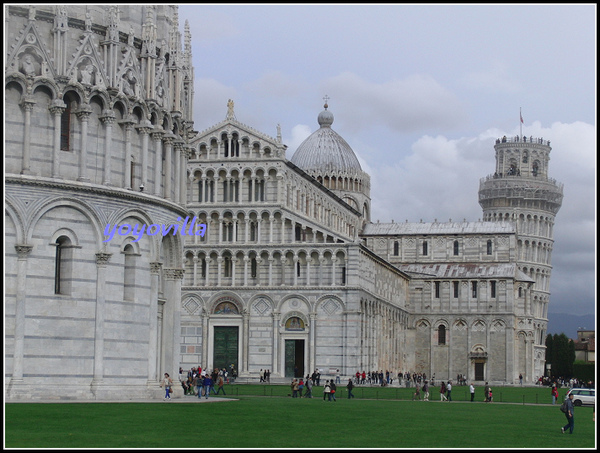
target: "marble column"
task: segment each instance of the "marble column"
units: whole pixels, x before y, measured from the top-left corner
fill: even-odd
[[[60,178],[60,159],[61,137],[61,121],[62,115],[66,108],[66,104],[58,99],[53,101],[49,109],[54,118],[53,145],[52,172],[52,178]],[[27,175],[26,170],[29,171],[29,164],[25,169],[25,163],[22,173]],[[25,154],[28,147],[24,145],[24,164],[26,159]],[[29,159],[27,156],[27,162]]]
[[[181,164],[182,144],[179,140],[174,143],[175,159],[175,170],[174,172],[175,176],[175,180],[174,203],[180,203],[180,197],[181,193],[180,189],[178,185],[184,183],[182,182],[186,180],[180,181],[181,168]]]
[[[112,142],[112,129],[115,119],[114,113],[110,110],[105,110],[102,117],[100,118],[103,123],[105,127],[105,140],[104,163],[104,178],[103,185],[111,185]]]
[[[166,300],[163,313],[163,359],[161,362],[163,369],[160,374],[166,373],[175,378],[177,377],[180,358],[179,347],[180,349],[180,316],[181,294],[181,281],[184,274],[184,270],[179,268],[164,268],[165,276],[165,289],[164,293]]]
[[[81,147],[79,155],[79,175],[77,179],[78,181],[89,182],[90,180],[87,173],[87,160],[88,124],[89,118],[92,112],[91,107],[87,104],[83,104],[80,109],[76,114],[81,123]]]
[[[171,136],[167,136],[164,138],[165,154],[165,191],[164,198],[171,201],[172,191],[171,189],[172,185],[172,151],[173,137],[172,133]]]
[[[147,385],[156,385],[160,379],[158,373],[158,353],[159,349],[158,340],[158,303],[159,281],[162,263],[158,262],[150,262],[150,268],[151,284],[149,306],[149,324],[148,347],[148,357],[147,380]]]
[[[273,311],[272,316],[272,332],[273,336],[272,341],[272,348],[273,352],[272,359],[272,372],[275,376],[279,374],[279,335],[279,319],[281,314],[277,311]]]
[[[162,194],[161,186],[162,184],[162,165],[163,167],[162,158],[163,149],[162,142],[163,130],[154,130],[151,135],[154,145],[155,154],[154,169],[154,195],[160,197]]]
[[[31,130],[31,113],[33,110],[36,103],[34,97],[26,96],[21,103],[23,109],[25,114],[24,121],[23,148],[23,154],[22,167],[21,174],[31,174],[30,165],[30,161],[31,151],[30,147],[31,135],[30,128]]]
[[[28,262],[27,258],[33,249],[30,245],[19,244],[15,246],[17,254],[17,263],[15,313],[14,344],[13,366],[11,380],[11,384],[15,381],[22,381],[23,377],[24,343],[25,330],[27,283]]]
[[[123,187],[128,190],[132,189],[131,179],[132,181],[132,168],[133,156],[131,150],[131,133],[133,129],[134,122],[130,119],[125,119],[119,123],[123,125],[125,132],[125,148],[124,152],[125,156],[124,162],[125,168],[124,167],[125,172],[123,184]]]
[[[94,369],[92,383],[92,390],[95,394],[95,387],[103,383],[104,371],[104,348],[105,326],[105,316],[106,306],[105,302],[106,286],[106,276],[107,266],[112,255],[111,253],[99,252],[96,255],[97,274],[96,279],[96,299],[95,316],[94,339]]]

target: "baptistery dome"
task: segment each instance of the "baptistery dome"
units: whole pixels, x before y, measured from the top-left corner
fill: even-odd
[[[316,169],[320,172],[327,171],[343,171],[351,173],[357,171],[362,171],[360,164],[353,150],[343,138],[331,128],[334,118],[332,113],[327,110],[328,104],[324,105],[325,110],[320,113],[318,117],[318,122],[321,127],[301,143],[292,157],[291,162],[302,169],[310,173]]]

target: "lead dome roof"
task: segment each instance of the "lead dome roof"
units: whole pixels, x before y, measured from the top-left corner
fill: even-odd
[[[318,115],[318,122],[321,127],[301,143],[292,157],[291,162],[305,171],[317,171],[321,172],[334,171],[343,171],[351,173],[362,171],[360,164],[354,152],[345,140],[331,128],[334,118],[332,113],[327,110],[328,104],[324,105],[325,110]]]

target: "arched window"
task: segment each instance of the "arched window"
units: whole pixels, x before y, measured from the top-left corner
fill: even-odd
[[[61,120],[60,145],[60,149],[64,151],[71,151],[71,133],[72,107],[73,101],[65,97],[64,101],[66,105],[65,109],[61,115]]]
[[[422,245],[422,253],[424,256],[428,255],[428,242],[426,241],[424,241]]]
[[[492,240],[488,240],[487,243],[487,255],[492,255]]]
[[[539,169],[539,167],[538,162],[534,162],[532,168],[532,174],[534,177],[538,175]]]
[[[252,258],[251,261],[251,276],[252,278],[256,278],[257,276],[257,262],[256,258]]]
[[[128,244],[123,250],[124,258],[123,287],[124,288],[123,295],[123,299],[131,301],[135,299],[136,265],[137,256],[132,245]]]
[[[399,242],[395,240],[393,248],[393,252],[394,256],[398,256],[399,254]]]
[[[231,277],[232,273],[232,262],[231,257],[227,256],[225,256],[223,262],[223,267],[224,277]]]
[[[455,256],[459,255],[459,241],[457,240],[455,240],[453,244],[453,253]]]
[[[438,345],[445,345],[446,343],[446,328],[444,325],[440,325],[438,328]]]
[[[205,201],[212,202],[214,202],[214,180],[209,180],[211,181],[207,181],[207,192]]]
[[[229,242],[233,242],[237,240],[237,237],[234,237],[234,226],[233,222],[223,223],[223,241]],[[237,236],[237,229],[235,232],[235,236]]]
[[[60,236],[56,241],[55,265],[54,294],[70,295],[72,287],[71,287],[73,264],[73,249],[71,240],[66,236]]]

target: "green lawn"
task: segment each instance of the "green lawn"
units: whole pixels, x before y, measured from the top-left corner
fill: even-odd
[[[359,399],[360,388],[355,392],[357,399],[338,398],[338,402],[323,402],[321,387],[313,399],[294,399],[285,397],[239,396],[240,400],[222,403],[177,403],[173,402],[141,403],[5,403],[5,446],[9,448],[300,448],[595,448],[595,424],[592,420],[593,408],[576,408],[574,435],[560,433],[566,419],[557,406],[514,403],[491,404],[460,401],[460,390],[455,393],[457,402],[439,403],[439,394],[433,393],[437,398],[429,402],[414,402],[407,399],[383,399],[383,390],[391,397],[397,389],[365,388],[362,393],[379,392],[378,399]],[[256,386],[228,386],[228,394],[256,392],[287,392],[287,386]],[[511,388],[503,397],[517,389],[523,394],[535,394],[534,389]]]

